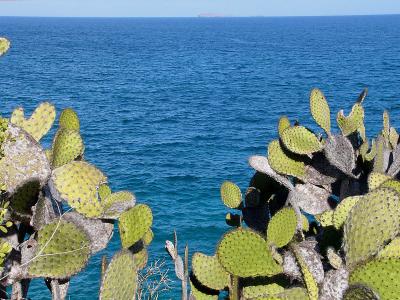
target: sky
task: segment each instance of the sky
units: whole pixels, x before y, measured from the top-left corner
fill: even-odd
[[[400,14],[400,0],[0,0],[0,16],[79,16],[102,17],[185,17],[196,16],[200,14],[213,14],[229,16],[310,16],[333,15],[359,15],[382,14]]]

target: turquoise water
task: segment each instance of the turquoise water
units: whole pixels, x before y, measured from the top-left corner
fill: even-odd
[[[59,110],[69,106],[74,107],[82,119],[82,131],[86,146],[86,158],[107,173],[113,190],[128,189],[134,191],[139,201],[150,205],[154,212],[155,239],[150,249],[151,261],[165,257],[164,240],[172,238],[173,228],[178,230],[181,251],[187,242],[191,252],[201,251],[212,254],[220,236],[227,228],[224,219],[226,211],[219,198],[219,185],[226,179],[236,181],[244,191],[252,173],[246,161],[251,154],[265,154],[267,142],[276,136],[276,125],[279,115],[285,114],[310,126],[314,126],[309,116],[308,95],[312,87],[320,87],[325,93],[334,112],[343,107],[347,113],[363,87],[369,87],[369,95],[365,103],[368,134],[371,138],[381,126],[383,108],[390,110],[393,125],[399,128],[400,98],[400,16],[368,17],[291,18],[155,19],[90,19],[0,18],[0,34],[9,37],[13,43],[12,51],[0,61],[0,110],[8,115],[16,105],[23,105],[28,113],[42,100],[51,100]],[[85,271],[71,280],[70,299],[97,299],[101,254],[111,256],[120,246],[115,235],[107,250],[93,257]],[[50,299],[50,294],[40,280],[35,280],[30,293],[31,299]],[[178,299],[180,290],[176,289],[159,299]]]

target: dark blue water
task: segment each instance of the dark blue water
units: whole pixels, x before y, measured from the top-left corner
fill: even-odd
[[[134,191],[140,201],[148,204],[153,208],[155,239],[151,248],[151,260],[166,257],[163,247],[165,239],[171,239],[174,227],[178,230],[181,249],[188,243],[191,252],[197,250],[212,254],[220,236],[226,229],[224,218],[226,211],[219,199],[219,186],[224,179],[233,180],[245,189],[252,173],[247,164],[248,155],[265,153],[267,142],[276,136],[276,124],[279,116],[283,114],[314,127],[309,115],[308,96],[312,87],[320,87],[325,93],[335,114],[342,107],[348,112],[361,89],[368,86],[370,92],[365,104],[366,109],[367,133],[370,137],[379,130],[384,107],[391,112],[393,124],[398,127],[400,108],[400,16],[368,17],[201,19],[78,19],[0,18],[0,34],[9,37],[14,44],[10,53],[0,60],[0,95],[1,111],[8,115],[16,105],[23,105],[29,113],[40,101],[51,100],[59,110],[72,105],[79,113],[86,146],[86,159],[100,167],[108,175],[113,190],[128,189]],[[72,280],[69,299],[96,299],[99,286],[99,263],[102,253],[110,256],[120,247],[118,239],[114,238],[107,250],[94,257],[84,272]],[[35,280],[30,295],[34,299],[50,299],[50,295],[40,280]],[[159,299],[178,299],[179,291],[175,290]]]

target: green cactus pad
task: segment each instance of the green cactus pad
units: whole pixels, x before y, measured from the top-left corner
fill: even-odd
[[[79,131],[80,129],[80,122],[77,114],[73,109],[69,108],[63,110],[60,116],[59,120],[59,124],[60,128],[68,129],[73,130]]]
[[[97,192],[98,192],[98,196],[101,201],[104,201],[106,198],[112,194],[111,188],[106,184],[101,184],[98,189]]]
[[[140,204],[124,212],[120,215],[119,222],[119,230],[121,238],[122,247],[127,248],[131,246],[141,239],[149,229],[152,224],[153,218],[151,210],[146,204]]]
[[[335,209],[333,215],[333,224],[335,228],[340,229],[342,227],[346,220],[351,210],[362,197],[363,196],[353,196],[343,199]]]
[[[383,259],[375,259],[359,267],[352,273],[351,272],[349,283],[352,284],[365,284],[379,295],[381,300],[389,300],[398,299],[400,292],[400,259],[396,258],[385,258]]]
[[[393,149],[395,149],[397,147],[399,139],[399,135],[394,127],[392,127],[390,128],[389,137],[389,141],[392,148]]]
[[[268,225],[267,232],[267,239],[268,243],[272,244],[279,248],[280,248],[288,244],[293,238],[296,231],[297,225],[297,218],[296,213],[293,208],[285,207],[280,210],[273,216]]]
[[[249,165],[255,170],[261,173],[265,174],[273,179],[277,182],[285,187],[289,190],[294,188],[294,187],[291,181],[286,177],[279,174],[274,170],[273,170],[268,161],[267,157],[263,156],[255,155],[256,156],[251,156],[249,159]]]
[[[3,37],[0,37],[0,56],[4,55],[9,49],[10,47],[10,41],[7,39]]]
[[[152,230],[150,228],[144,235],[142,238],[143,243],[147,246],[150,245],[154,237],[154,234]]]
[[[197,280],[203,285],[211,289],[217,290],[221,290],[228,286],[230,282],[230,276],[223,268],[220,264],[216,256],[208,256],[198,252],[196,252],[192,257],[192,270]]]
[[[138,270],[142,270],[146,265],[148,260],[148,252],[146,248],[147,247],[143,247],[139,252],[133,254],[134,256],[136,267]]]
[[[269,144],[268,149],[268,161],[272,169],[281,174],[287,175],[294,176],[300,179],[305,177],[306,172],[305,165],[302,161],[298,161],[294,160],[288,156],[286,154],[282,149],[278,140],[274,140]]]
[[[377,188],[386,181],[392,179],[392,177],[386,175],[381,173],[375,172],[371,172],[369,176],[368,177],[368,187],[369,191],[371,191]]]
[[[123,250],[114,256],[109,264],[103,277],[101,286],[99,300],[111,300],[115,299],[124,300],[130,300],[135,299],[135,296],[137,287],[138,279],[136,267],[135,260],[132,254],[129,251]]]
[[[279,294],[284,292],[285,290],[283,287],[275,283],[264,285],[247,286],[243,288],[243,295],[244,299],[258,299],[259,297],[268,296]]]
[[[34,180],[25,183],[20,187],[18,187],[11,197],[10,202],[10,207],[12,208],[13,214],[18,216],[23,217],[30,219],[32,213],[31,209],[33,205],[35,205],[38,199],[39,189],[40,191],[40,185],[39,181]]]
[[[49,131],[53,124],[55,119],[56,115],[55,107],[51,104],[47,102],[43,102],[37,107],[29,119],[25,119],[24,114],[23,108],[17,108],[12,114],[10,121],[14,124],[22,128],[27,132],[37,141],[38,141]]]
[[[310,224],[309,221],[305,215],[301,214],[301,219],[302,229],[304,232],[308,232],[310,228]]]
[[[103,173],[95,167],[83,161],[73,161],[54,170],[52,176],[52,193],[56,198],[60,198],[68,202],[68,204],[79,212],[87,217],[97,217],[101,215],[103,209],[98,199],[97,192],[97,187],[101,184],[105,183],[107,179]],[[55,195],[57,191],[59,195]]]
[[[103,218],[107,218],[114,219],[118,218],[121,214],[123,212],[135,206],[136,200],[135,196],[131,192],[127,191],[118,191],[120,192],[113,193],[107,197],[102,202],[103,207],[104,211],[102,215]]]
[[[224,235],[217,248],[217,256],[222,266],[230,273],[236,276],[243,277],[266,276],[271,276],[282,272],[282,267],[275,262],[269,249],[266,241],[257,233],[247,229],[240,228],[229,232]]]
[[[380,185],[381,188],[385,187],[394,189],[398,193],[400,194],[400,181],[391,179],[392,180],[388,180],[384,182]]]
[[[319,291],[318,284],[306,263],[304,259],[298,252],[299,251],[294,251],[298,264],[300,265],[301,271],[303,275],[303,279],[307,288],[308,294],[310,300],[318,300],[318,295]]]
[[[237,185],[232,182],[228,181],[225,181],[221,186],[220,192],[221,194],[221,198],[224,204],[229,208],[238,208],[240,205],[242,201],[242,195],[240,189]]]
[[[30,277],[68,278],[77,273],[84,268],[89,258],[90,250],[90,241],[86,234],[75,225],[69,222],[57,220],[43,227],[38,233],[38,244],[35,256],[28,266],[28,273]]]
[[[368,153],[367,152],[364,156],[364,160],[366,161],[370,161],[369,162],[373,160],[375,157],[377,153],[377,148],[376,143],[374,138],[372,141],[372,143],[371,148]]]
[[[311,91],[310,98],[310,107],[311,113],[313,117],[316,122],[321,128],[325,130],[326,133],[330,133],[331,128],[330,117],[330,109],[326,99],[324,95],[320,90],[315,88]]]
[[[395,237],[387,246],[386,244],[385,248],[378,253],[378,257],[381,258],[396,258],[400,259],[400,237]]]
[[[3,265],[5,260],[7,256],[11,251],[12,249],[12,245],[8,242],[5,240],[1,239],[0,242],[0,268],[1,272],[3,269]]]
[[[298,287],[287,289],[286,289],[281,293],[270,296],[260,297],[256,299],[258,300],[310,300],[306,289]]]
[[[278,125],[278,132],[280,137],[283,132],[285,130],[291,126],[290,121],[286,116],[282,116],[279,120]]]
[[[34,181],[38,181],[42,187],[47,181],[51,172],[50,166],[43,149],[32,137],[23,130],[13,124],[9,123],[5,133],[7,137],[3,143],[1,148],[3,157],[0,160],[0,177],[5,189],[9,194],[13,194],[16,190],[28,182]]]
[[[344,295],[343,300],[380,300],[380,298],[378,294],[368,286],[360,284],[355,284],[350,286],[349,286]]]
[[[376,143],[376,155],[374,159],[373,167],[373,171],[376,172],[385,173],[386,169],[385,162],[385,156],[386,148],[384,140],[382,136],[379,136]]]
[[[70,162],[83,155],[84,150],[84,146],[83,141],[78,131],[65,129],[60,129],[57,133],[53,143],[52,150],[52,164],[53,168],[57,168]]]
[[[323,146],[315,134],[314,134],[306,128],[302,126],[297,126],[288,128],[281,134],[281,139],[286,148],[292,152],[298,154],[310,154],[322,150]]]
[[[346,254],[346,264],[351,269],[361,262],[366,260],[380,251],[386,243],[395,237],[399,233],[400,227],[400,215],[399,194],[394,190],[390,188],[379,188],[367,194],[352,208],[348,217],[344,225],[344,247]]]
[[[337,121],[338,125],[342,132],[344,136],[347,136],[355,132],[364,126],[364,110],[361,104],[362,103],[357,103],[353,105],[352,110],[348,117],[344,116],[343,110],[339,111],[337,115]]]
[[[218,294],[208,294],[204,292],[199,290],[191,280],[190,283],[190,285],[191,297],[194,297],[195,300],[218,300]],[[189,298],[189,299],[193,299],[194,298]]]
[[[322,213],[323,214],[315,215],[316,220],[320,223],[322,227],[326,227],[334,225],[333,224],[333,218],[334,212],[333,210],[329,210]]]
[[[339,269],[343,267],[343,261],[341,257],[335,252],[334,248],[330,247],[328,247],[327,250],[327,257],[330,264],[334,269]]]

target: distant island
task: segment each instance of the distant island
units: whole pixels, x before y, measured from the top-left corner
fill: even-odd
[[[215,13],[202,13],[197,15],[199,16],[197,17],[208,18],[215,18],[226,17],[230,17],[228,16],[223,14]]]

